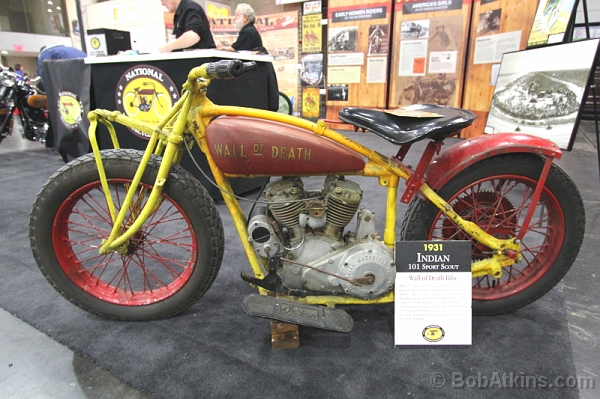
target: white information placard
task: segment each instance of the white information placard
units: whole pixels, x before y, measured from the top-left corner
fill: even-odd
[[[87,35],[87,53],[89,57],[96,56],[105,56],[108,54],[105,34],[95,34],[91,35]]]
[[[473,63],[475,64],[498,63],[502,61],[503,54],[509,52],[519,51],[520,47],[521,31],[513,31],[494,35],[484,36],[476,38]]]
[[[471,299],[472,282],[471,269],[471,243],[467,241],[402,241],[395,244],[396,273],[395,292],[395,346],[472,345],[472,322]]]
[[[428,40],[402,40],[400,46],[399,76],[425,76],[425,69],[428,47]]]
[[[367,70],[366,83],[385,83],[386,81],[387,57],[370,57],[367,62]]]

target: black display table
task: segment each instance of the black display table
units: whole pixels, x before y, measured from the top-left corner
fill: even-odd
[[[200,50],[184,52],[127,56],[90,57],[80,60],[66,60],[46,62],[44,67],[48,69],[50,75],[55,76],[48,91],[52,118],[54,134],[53,145],[60,149],[68,142],[79,141],[78,148],[69,148],[69,158],[79,156],[86,152],[87,126],[86,114],[89,109],[117,110],[146,122],[156,123],[179,97],[181,89],[191,69],[204,63],[228,59],[238,59],[257,62],[257,68],[235,79],[225,80],[212,80],[208,90],[208,96],[215,104],[240,106],[267,109],[268,102],[267,81],[267,69],[273,58],[269,56],[214,50]],[[64,88],[58,85],[69,86],[69,93],[74,85],[82,90],[73,95],[80,98],[84,122],[76,128],[65,124]],[[145,149],[148,138],[121,125],[115,126],[121,148]],[[180,164],[195,176],[216,200],[222,199],[219,190],[211,184],[197,168],[186,152]],[[235,193],[240,194],[258,189],[264,183],[265,179],[233,179],[231,183]],[[99,126],[98,136],[100,148],[113,148],[105,126]],[[199,165],[211,176],[204,154],[195,146],[191,152]],[[74,71],[84,71],[83,75],[75,77]],[[83,90],[87,85],[90,90]]]

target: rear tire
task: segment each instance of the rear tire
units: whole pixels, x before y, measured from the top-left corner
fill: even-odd
[[[557,165],[553,163],[528,229],[522,239],[523,261],[503,269],[503,276],[497,280],[489,275],[473,278],[472,307],[474,315],[492,315],[509,313],[529,304],[543,296],[561,280],[574,262],[582,244],[585,227],[584,205],[580,193],[568,175]],[[499,238],[511,238],[520,233],[523,221],[531,205],[530,199],[544,164],[545,159],[531,154],[515,154],[489,158],[473,165],[458,174],[439,190],[438,194],[447,201],[460,216],[475,223],[485,231]],[[402,240],[470,240],[472,244],[472,260],[486,259],[488,248],[470,238],[431,203],[415,196],[410,204],[402,226]]]
[[[30,243],[35,260],[43,274],[53,287],[67,299],[87,311],[110,319],[135,321],[159,319],[172,316],[189,307],[206,292],[216,277],[223,255],[223,230],[219,215],[210,196],[193,176],[179,166],[174,166],[164,186],[160,202],[155,212],[130,240],[123,255],[113,251],[100,256],[98,249],[103,239],[107,238],[113,226],[100,182],[93,154],[88,154],[73,161],[56,172],[44,186],[35,201],[30,218]],[[127,185],[131,182],[143,153],[135,150],[102,150],[102,157],[113,200],[117,211],[122,207]],[[161,159],[153,156],[149,162],[124,224],[131,223],[131,212],[138,212],[146,201],[157,174]]]

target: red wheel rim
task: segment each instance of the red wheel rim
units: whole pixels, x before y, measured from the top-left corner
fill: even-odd
[[[564,215],[557,199],[548,189],[544,187],[535,207],[534,215],[521,241],[523,261],[503,269],[503,276],[498,280],[489,275],[473,278],[472,300],[495,300],[511,296],[528,288],[543,276],[557,259],[564,239],[565,229]],[[499,238],[512,238],[521,233],[521,226],[531,205],[532,197],[537,181],[518,175],[498,175],[477,181],[462,189],[448,201],[459,215],[465,219],[473,222],[490,234]],[[472,244],[472,260],[484,259],[489,249],[469,237],[442,213],[438,211],[428,235],[431,240],[469,240]]]
[[[100,181],[82,186],[63,201],[55,217],[52,229],[52,241],[59,264],[65,273],[77,286],[91,295],[106,302],[122,305],[137,306],[152,304],[170,297],[180,290],[190,278],[198,255],[197,239],[188,217],[172,199],[163,193],[160,204],[139,232],[130,239],[127,254],[123,255],[113,252],[102,255],[97,251],[102,241],[108,237],[112,228],[112,223]],[[127,185],[132,181],[125,179],[113,179],[108,181],[115,206],[119,211],[126,195]],[[124,227],[131,222],[132,214],[142,209],[152,188],[141,183],[124,223]]]

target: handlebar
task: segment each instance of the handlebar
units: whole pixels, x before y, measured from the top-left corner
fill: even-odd
[[[214,62],[204,64],[191,70],[188,76],[188,81],[193,81],[200,78],[211,79],[229,79],[241,76],[243,73],[256,69],[256,62],[252,61],[248,62],[243,62],[237,59],[235,60],[225,60]]]

